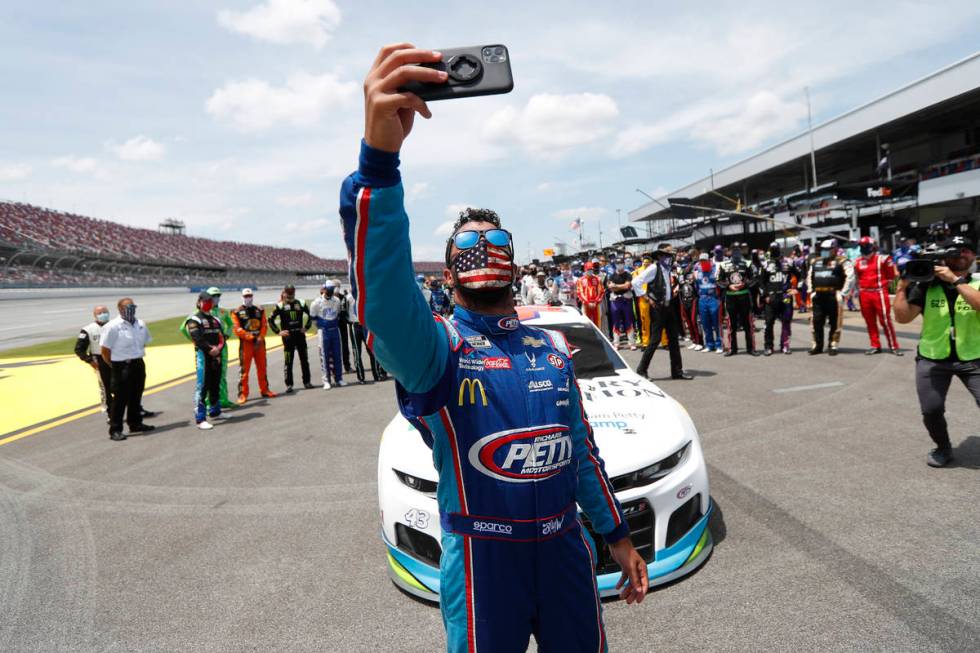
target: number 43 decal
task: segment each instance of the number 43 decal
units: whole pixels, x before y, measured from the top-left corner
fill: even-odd
[[[412,509],[404,515],[404,519],[407,524],[416,528],[423,529],[427,527],[429,522],[429,514],[422,510]]]

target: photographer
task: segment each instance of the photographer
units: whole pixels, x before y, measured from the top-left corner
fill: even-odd
[[[975,252],[962,237],[955,237],[945,243],[941,264],[935,264],[933,279],[926,281],[916,281],[905,277],[899,282],[893,306],[896,320],[903,325],[921,314],[922,322],[916,367],[916,385],[924,424],[937,447],[927,456],[927,464],[934,467],[946,467],[953,459],[945,414],[945,401],[952,378],[956,376],[964,383],[980,407],[980,280],[970,276],[976,261]]]

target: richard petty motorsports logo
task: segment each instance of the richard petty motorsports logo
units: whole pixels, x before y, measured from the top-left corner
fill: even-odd
[[[547,425],[536,427],[503,431],[491,434],[477,440],[469,449],[468,458],[471,465],[485,475],[503,481],[521,483],[544,479],[558,474],[573,460],[573,448],[568,426],[563,425]]]

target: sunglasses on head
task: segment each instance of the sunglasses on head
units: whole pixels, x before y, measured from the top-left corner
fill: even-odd
[[[457,232],[453,237],[453,242],[458,249],[463,250],[469,249],[477,245],[482,236],[490,245],[498,247],[506,247],[511,245],[511,234],[506,230],[497,228],[493,228],[481,231],[475,230],[465,230]]]

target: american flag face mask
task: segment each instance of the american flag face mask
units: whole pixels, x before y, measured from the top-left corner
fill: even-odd
[[[459,250],[451,263],[458,282],[463,287],[474,290],[501,288],[510,285],[513,280],[513,263],[511,234],[505,230],[496,228],[484,231],[466,230],[455,233],[453,242]]]

